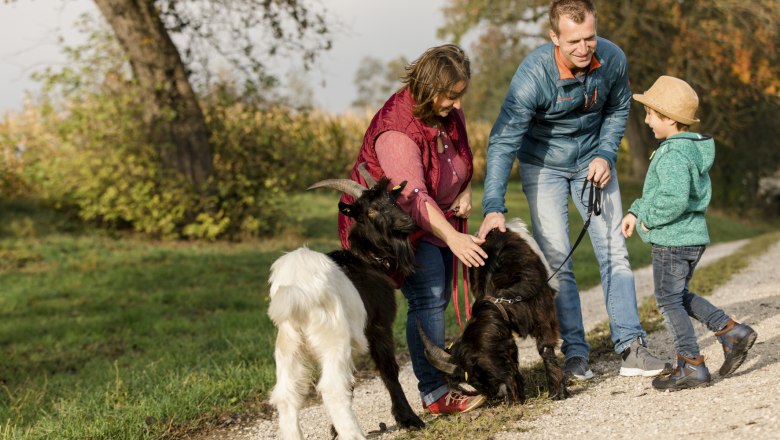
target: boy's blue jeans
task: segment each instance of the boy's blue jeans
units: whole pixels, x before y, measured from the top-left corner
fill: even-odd
[[[429,405],[448,392],[449,388],[441,372],[431,366],[424,354],[424,348],[417,327],[418,319],[429,339],[438,346],[444,347],[445,325],[444,314],[450,300],[452,289],[452,264],[453,254],[447,247],[441,248],[426,242],[421,242],[415,253],[417,268],[415,272],[404,280],[401,290],[407,300],[408,308],[406,327],[406,334],[413,370],[418,380],[418,388],[424,405]]]
[[[717,308],[705,299],[688,290],[688,285],[696,267],[705,249],[705,246],[683,246],[675,247],[652,245],[652,258],[654,282],[655,288],[654,292],[657,304],[673,337],[677,354],[693,359],[699,356],[700,352],[692,322],[691,317],[701,322],[710,330],[714,332],[724,328],[729,318],[722,309]]]
[[[600,216],[592,216],[588,231],[599,266],[604,298],[609,319],[611,336],[616,352],[620,353],[639,336],[646,336],[639,321],[633,272],[630,266],[624,238],[621,231],[622,207],[617,176],[613,169],[611,181],[602,190],[602,212]],[[569,195],[584,221],[587,215],[588,189],[581,198],[582,187],[588,172],[587,168],[575,173],[562,171],[521,163],[520,170],[524,192],[528,200],[534,236],[553,271],[562,263],[571,250],[568,204]],[[557,314],[563,343],[561,349],[566,359],[578,356],[588,359],[589,349],[585,337],[579,293],[574,274],[572,261],[570,258],[557,274],[560,286],[556,299]]]

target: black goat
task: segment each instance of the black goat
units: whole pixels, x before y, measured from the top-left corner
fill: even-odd
[[[534,338],[546,371],[549,395],[559,400],[568,396],[563,373],[556,359],[555,350],[559,337],[559,331],[554,300],[557,284],[553,288],[547,280],[550,275],[549,266],[522,221],[516,219],[507,224],[507,232],[503,233],[496,229],[490,232],[482,246],[488,254],[485,266],[469,268],[469,278],[475,299],[472,309],[472,316],[461,335],[447,352],[436,346],[420,331],[430,363],[446,374],[450,383],[456,386],[464,381],[486,396],[494,398],[504,393],[511,402],[524,401],[524,383],[519,366],[518,349],[513,334],[523,338],[530,336]]]
[[[277,381],[270,399],[279,411],[280,437],[284,439],[303,439],[298,416],[308,388],[310,361],[317,361],[322,373],[317,386],[339,439],[349,440],[365,438],[351,409],[354,366],[352,354],[368,350],[392,399],[392,413],[401,428],[421,429],[425,425],[408,403],[398,379],[399,368],[395,358],[392,325],[396,312],[395,287],[387,272],[409,275],[414,269],[414,251],[407,236],[416,228],[413,220],[394,203],[406,182],[387,191],[388,179],[382,179],[369,190],[351,180],[325,180],[309,188],[331,187],[357,197],[352,205],[339,203],[340,212],[357,220],[349,233],[350,249],[331,252],[327,255],[302,247],[281,257],[271,266],[269,315],[278,328],[275,352]]]

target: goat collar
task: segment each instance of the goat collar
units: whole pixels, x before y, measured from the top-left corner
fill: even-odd
[[[512,304],[513,304],[525,301],[526,299],[520,296],[517,296],[513,298],[494,297],[489,295],[484,297],[484,299],[489,300],[495,304],[503,303]]]
[[[379,265],[383,267],[384,269],[389,270],[390,268],[390,263],[387,257],[380,257],[376,256],[373,252],[369,252],[369,255],[372,261],[371,262]]]
[[[494,297],[494,296],[487,295],[483,298],[491,302],[500,310],[502,315],[507,322],[510,321],[507,313],[503,305],[504,303],[509,304],[514,304],[525,301],[527,299],[520,296],[517,296],[513,298]]]
[[[511,304],[511,300],[507,300],[503,298],[498,298],[490,296],[485,296],[484,299],[489,301],[497,307],[501,313],[505,321],[510,322],[508,314],[502,303],[503,302],[508,302]]]

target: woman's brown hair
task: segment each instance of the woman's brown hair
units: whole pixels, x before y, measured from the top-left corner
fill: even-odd
[[[470,61],[466,54],[459,46],[452,44],[446,44],[441,46],[433,47],[427,50],[417,59],[408,65],[405,69],[405,74],[400,80],[409,87],[411,95],[416,104],[413,110],[414,116],[426,122],[434,121],[437,116],[434,112],[433,105],[438,95],[450,93],[452,89],[459,81],[470,81]]]

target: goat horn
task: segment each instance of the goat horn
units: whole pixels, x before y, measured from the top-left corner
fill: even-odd
[[[432,342],[425,333],[418,318],[417,323],[417,328],[425,349],[424,350],[425,356],[433,367],[447,374],[451,375],[455,373],[457,366],[450,362],[451,355],[443,349]]]
[[[328,179],[316,183],[307,188],[307,190],[326,187],[336,189],[357,198],[359,198],[366,189],[366,188],[358,183],[348,179]]]
[[[362,175],[369,187],[373,187],[376,183],[376,181],[373,177],[368,171],[366,167],[367,167],[367,162],[361,162],[358,166],[358,170],[361,175]]]

